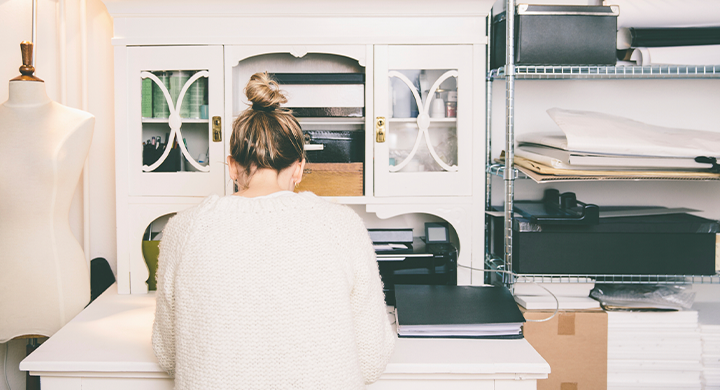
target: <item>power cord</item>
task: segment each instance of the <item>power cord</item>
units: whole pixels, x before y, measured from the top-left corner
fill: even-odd
[[[556,304],[556,308],[551,316],[543,319],[535,320],[530,319],[526,319],[526,322],[545,322],[550,320],[556,316],[559,310],[559,301],[557,297],[548,289],[540,284],[536,282],[531,282],[548,292],[554,299]],[[493,270],[481,269],[463,265],[459,264],[456,266],[476,271],[487,272],[492,272],[503,273],[508,274],[514,276],[518,276],[511,271],[499,270]]]
[[[5,354],[3,366],[4,376],[6,386],[7,390],[11,390],[8,379],[7,374],[7,365],[8,355],[9,345],[9,341],[5,343],[6,348],[5,349]]]

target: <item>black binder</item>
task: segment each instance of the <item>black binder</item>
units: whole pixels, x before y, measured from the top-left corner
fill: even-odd
[[[436,285],[395,285],[397,328],[399,337],[487,338],[523,338],[522,325],[525,320],[509,290],[502,286],[458,286]]]

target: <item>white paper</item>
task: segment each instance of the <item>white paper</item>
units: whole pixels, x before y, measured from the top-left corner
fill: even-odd
[[[720,153],[720,132],[672,128],[652,125],[626,118],[603,113],[588,111],[568,110],[557,108],[552,108],[547,111],[550,116],[560,128],[566,136],[566,149],[573,152],[663,157],[674,157],[693,158],[699,156],[710,156],[717,157]]]
[[[604,0],[605,5],[619,5],[620,11],[618,18],[618,28],[625,27],[647,28],[666,27],[717,26],[720,19],[720,1],[696,0]]]
[[[320,84],[316,85],[312,84],[285,84],[280,86],[281,90],[285,92],[288,102],[283,107],[364,107],[364,85],[360,84]]]
[[[592,170],[620,170],[624,171],[633,170],[666,169],[707,169],[712,168],[712,164],[695,162],[694,158],[656,157],[646,157],[597,154],[577,154],[564,150],[548,147],[524,145],[519,145],[515,150],[515,155],[557,169]]]

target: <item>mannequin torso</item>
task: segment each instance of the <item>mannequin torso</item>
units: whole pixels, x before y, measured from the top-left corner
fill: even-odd
[[[94,117],[86,112],[66,107],[50,100],[46,94],[44,82],[28,81],[10,81],[9,100],[0,106],[0,182],[0,297],[0,343],[20,335],[32,334],[50,336],[83,309],[90,299],[89,272],[82,249],[72,233],[69,224],[69,207],[91,144],[94,122]]]

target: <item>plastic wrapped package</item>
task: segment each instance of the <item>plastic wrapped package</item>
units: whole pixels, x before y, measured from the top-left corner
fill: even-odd
[[[590,296],[600,302],[604,309],[609,310],[674,310],[689,309],[694,302],[695,292],[689,291],[688,287],[675,285],[630,284],[596,284],[594,289],[590,291]]]

